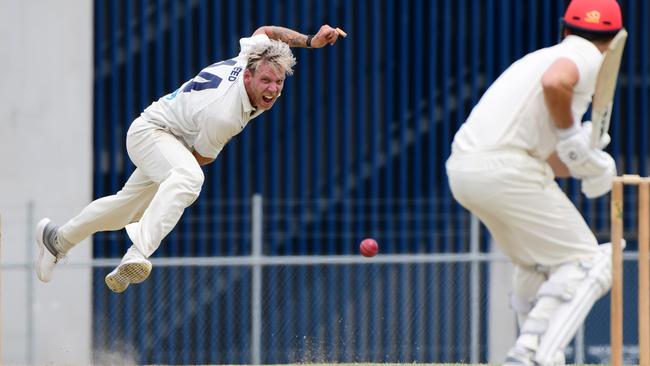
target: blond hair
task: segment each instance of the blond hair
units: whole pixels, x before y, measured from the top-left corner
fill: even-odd
[[[297,63],[288,44],[277,40],[270,40],[270,43],[255,44],[247,53],[248,61],[246,68],[252,71],[256,71],[259,65],[266,62],[286,75],[292,75],[293,71],[292,67]]]

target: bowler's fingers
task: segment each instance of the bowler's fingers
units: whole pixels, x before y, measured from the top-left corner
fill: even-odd
[[[331,45],[335,44],[336,40],[337,41],[339,34],[334,30],[325,35],[326,42],[330,44]]]
[[[335,44],[339,37],[345,37],[348,35],[344,31],[339,28],[333,28],[328,25],[323,25],[312,41],[312,47],[318,48],[324,46],[328,44],[331,45]]]
[[[339,37],[343,37],[343,38],[347,37],[347,33],[343,31],[343,30],[337,27],[337,28],[332,29],[326,36],[327,42],[331,45],[332,45],[337,41]]]

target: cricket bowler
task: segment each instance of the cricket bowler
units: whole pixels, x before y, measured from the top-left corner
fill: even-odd
[[[346,35],[340,30],[323,24],[315,35],[305,35],[290,29],[274,26],[262,26],[249,37],[240,39],[240,52],[237,57],[212,64],[171,93],[162,97],[148,107],[132,122],[126,137],[127,153],[136,168],[121,190],[115,194],[94,200],[76,216],[59,227],[46,217],[39,222],[36,229],[36,241],[39,248],[35,265],[36,276],[43,282],[49,282],[56,264],[78,243],[96,232],[126,229],[132,244],[117,267],[104,278],[109,289],[118,293],[125,291],[129,284],[142,283],[150,274],[153,266],[148,259],[156,250],[165,236],[174,228],[186,208],[194,202],[200,194],[204,179],[201,167],[213,161],[231,138],[240,133],[250,121],[271,108],[280,96],[287,75],[291,75],[295,60],[290,47],[317,48],[335,44],[339,36]]]

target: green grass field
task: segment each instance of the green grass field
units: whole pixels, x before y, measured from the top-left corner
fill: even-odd
[[[391,365],[413,365],[446,366],[488,366],[485,364],[470,364],[456,363],[444,364],[422,363],[301,363],[297,364],[284,364],[262,365],[249,365],[252,366],[329,366],[333,365],[342,366],[369,366],[382,365],[386,366]],[[249,366],[247,365],[196,365],[199,366]],[[165,365],[148,365],[151,366],[167,366]]]

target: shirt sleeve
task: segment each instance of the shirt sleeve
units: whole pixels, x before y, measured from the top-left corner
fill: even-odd
[[[578,69],[580,77],[575,89],[586,92],[591,94],[595,88],[596,79],[602,62],[602,58],[587,57],[583,54],[573,54],[565,56],[575,63]]]
[[[239,57],[245,57],[255,45],[270,43],[270,38],[265,34],[259,34],[254,36],[240,39],[240,50]]]

